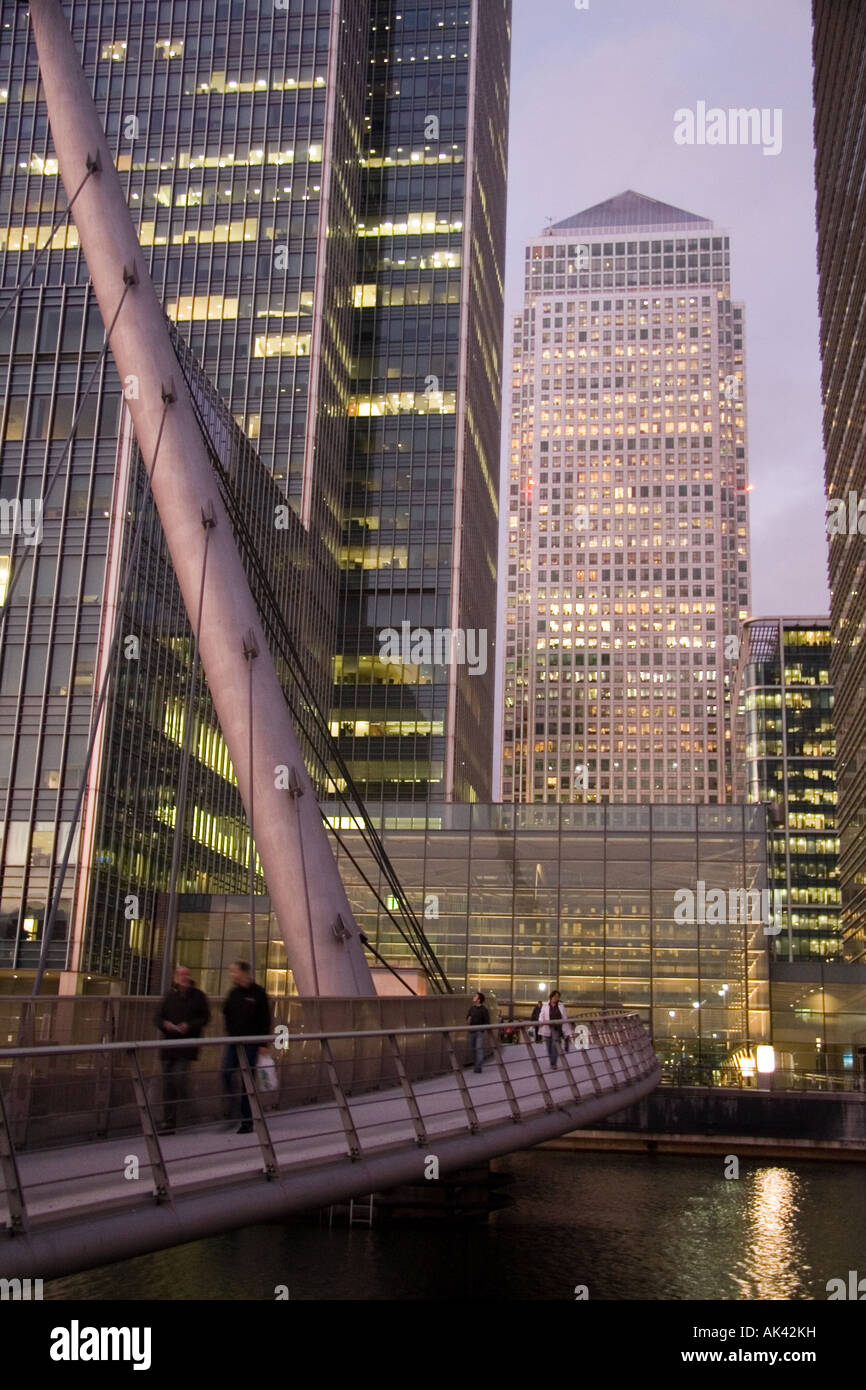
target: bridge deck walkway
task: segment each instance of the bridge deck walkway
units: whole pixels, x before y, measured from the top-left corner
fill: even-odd
[[[527,1044],[503,1048],[503,1065],[490,1058],[479,1075],[470,1068],[460,1073],[480,1131],[509,1121],[534,1116],[626,1086],[635,1080],[638,1068],[646,1075],[651,1069],[652,1051],[649,1039],[626,1069],[620,1048],[608,1044],[567,1052],[554,1070],[543,1047],[533,1048],[547,1088],[542,1087]],[[18,1167],[30,1221],[39,1224],[90,1211],[152,1203],[156,1174],[141,1132],[124,1137],[18,1153]],[[361,1157],[414,1146],[419,1149],[419,1179],[423,1172],[423,1154],[439,1139],[471,1130],[472,1117],[457,1076],[453,1072],[411,1083],[426,1139],[420,1145],[407,1096],[398,1088],[345,1097]],[[263,1171],[263,1151],[256,1134],[238,1135],[236,1119],[231,1125],[207,1123],[158,1139],[174,1197],[256,1176]],[[267,1127],[280,1175],[347,1159],[351,1144],[338,1103],[319,1103],[282,1111],[266,1111]],[[515,1101],[509,1098],[503,1070]],[[125,1175],[137,1170],[137,1181]]]

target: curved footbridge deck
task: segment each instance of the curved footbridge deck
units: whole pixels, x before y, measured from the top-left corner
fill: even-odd
[[[202,1061],[192,1068],[196,1083],[178,1104],[176,1132],[165,1133],[157,1043],[125,1042],[0,1050],[0,1220],[0,1276],[15,1278],[56,1276],[423,1179],[432,1156],[443,1173],[525,1148],[585,1126],[642,1098],[657,1086],[660,1072],[648,1034],[636,1015],[606,1014],[574,1019],[576,1041],[551,1068],[547,1047],[532,1041],[527,1024],[513,1025],[520,1042],[505,1043],[502,1023],[485,1030],[487,1054],[480,1074],[469,1064],[470,1038],[464,1026],[282,1035],[272,1053],[278,1064],[278,1090],[263,1092],[242,1051],[237,1080],[244,1083],[252,1115],[252,1133],[237,1134],[238,1121],[220,1120],[219,1051],[228,1039],[201,1039]]]

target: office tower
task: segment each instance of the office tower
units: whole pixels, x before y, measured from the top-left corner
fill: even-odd
[[[186,369],[222,443],[223,463],[258,557],[305,659],[317,700],[327,711],[334,649],[351,335],[366,10],[357,0],[301,17],[295,6],[191,2],[186,5],[84,3],[66,10],[121,173],[158,292],[188,347]],[[1,327],[3,548],[4,593],[14,583],[0,672],[0,757],[3,791],[3,963],[20,971],[34,967],[57,864],[73,814],[121,571],[141,497],[141,478],[113,369],[98,360],[104,335],[53,158],[26,7],[3,3],[0,38],[0,311],[30,270],[37,247],[46,255]],[[155,895],[168,886],[186,698],[191,680],[190,633],[155,519],[145,511],[146,538],[127,606],[141,653],[116,671],[48,964],[80,982],[89,973],[145,989],[161,947]],[[199,685],[192,723],[192,762],[179,885],[246,890],[249,834],[207,694]],[[263,469],[225,415],[196,358],[262,456]],[[50,497],[46,489],[80,405],[76,440]],[[35,545],[19,523],[43,500],[41,540]]]
[[[498,396],[497,296],[501,294],[508,15],[504,2],[470,24],[470,11],[406,6],[393,63],[406,65],[407,81],[382,83],[387,53],[369,64],[389,21],[360,0],[318,4],[314,13],[275,3],[110,4],[87,0],[65,8],[121,171],[156,287],[187,351],[185,360],[231,457],[248,456],[221,412],[220,396],[257,451],[265,471],[244,462],[242,500],[260,511],[246,518],[322,708],[328,711],[338,654],[339,564],[355,564],[343,542],[346,459],[357,459],[358,380],[378,382],[370,362],[352,358],[362,333],[392,344],[382,374],[393,381],[395,351],[424,359],[424,407],[377,447],[411,456],[413,482],[424,479],[427,454],[435,461],[422,491],[377,494],[367,512],[413,541],[399,583],[417,586],[424,620],[492,627],[493,544]],[[4,852],[1,915],[9,967],[34,966],[54,870],[73,811],[117,578],[115,560],[130,543],[122,509],[141,484],[112,367],[99,363],[103,334],[53,158],[26,9],[5,0],[0,9],[0,312],[30,269],[37,247],[47,249],[28,287],[0,327],[3,536],[0,576],[16,585],[2,657],[0,709]],[[165,887],[183,701],[189,686],[189,631],[156,534],[150,531],[134,593],[174,654],[139,668],[165,683],[167,756],[144,756],[128,787],[91,784],[50,961],[53,969],[121,978],[132,988],[144,987],[160,935],[149,908],[131,927],[111,875],[120,863],[144,883],[139,906]],[[490,756],[482,747],[493,658],[486,678],[463,670],[406,669],[396,704],[389,690],[387,753],[402,750],[409,725],[417,785],[431,783],[426,759],[439,758],[453,793],[456,755],[483,789]],[[203,814],[186,839],[179,886],[243,891],[246,828],[203,690],[189,795]],[[21,530],[42,497],[79,405],[83,407],[70,463],[44,507],[44,540],[34,547]],[[377,161],[365,114],[399,150]],[[487,528],[461,556],[465,513]],[[372,315],[366,308],[382,263],[387,292]],[[110,741],[127,737],[118,706],[106,714]],[[382,585],[364,649],[389,609]],[[290,509],[273,541],[274,492]],[[419,728],[436,726],[434,696],[444,732],[434,747]],[[361,211],[379,206],[383,223],[373,234]],[[35,581],[14,576],[38,552]],[[425,108],[419,132],[407,91]]]
[[[335,669],[333,729],[357,785],[367,800],[489,800],[492,778],[498,497],[510,0],[447,9],[427,1],[405,4],[373,0],[359,223],[354,358],[339,646]]]
[[[772,941],[776,959],[841,958],[840,901],[836,821],[835,748],[833,725],[833,690],[830,679],[832,645],[828,618],[772,617],[751,619],[744,624],[734,694],[742,703],[745,716],[745,758],[740,779],[735,781],[739,799],[769,804],[769,885],[778,892],[780,932]]]
[[[336,556],[340,538],[359,176],[359,141],[365,91],[366,7],[361,0],[319,5],[303,17],[297,5],[192,0],[184,5],[85,2],[66,9],[136,219],[154,283],[166,309],[307,527],[324,537]],[[7,252],[3,284],[13,285],[33,249],[64,205],[37,91],[37,64],[25,8],[4,2],[0,47],[5,195],[0,251]],[[48,284],[87,283],[73,226],[55,234],[43,279]],[[330,591],[336,603],[336,565]]]
[[[866,12],[855,0],[813,0],[813,34],[818,254],[824,420],[826,498],[841,502],[855,524],[829,536],[830,623],[834,646],[831,671],[835,697],[838,809],[844,948],[847,959],[866,960],[866,623],[866,539],[857,530],[858,506],[866,494],[866,445],[863,428],[866,405],[866,300],[863,289],[866,266],[866,192],[864,188],[864,158],[858,118],[866,101]]]
[[[74,286],[27,291],[0,328],[0,360],[11,383],[3,427],[2,485],[10,516],[26,518],[28,499],[43,500],[38,545],[13,526],[3,541],[4,602],[9,607],[0,660],[0,793],[4,807],[3,886],[0,902],[0,980],[4,989],[30,990],[42,950],[46,916],[71,827],[78,825],[47,957],[46,990],[68,992],[113,980],[132,992],[158,988],[176,829],[180,825],[177,891],[247,893],[251,837],[230,760],[193,647],[193,636],[128,421],[117,431],[122,392],[111,370],[101,371],[99,391],[87,397],[69,462],[52,490],[47,487],[83,393],[79,383],[98,369],[102,322],[87,289]],[[268,633],[277,635],[279,614],[293,624],[330,621],[317,602],[317,581],[331,561],[324,546],[306,533],[291,510],[274,525],[283,495],[182,342],[177,370],[187,378],[222,473],[222,490]],[[84,768],[97,695],[107,671],[111,679],[89,769]],[[328,666],[308,660],[311,682],[325,692]],[[272,969],[286,970],[281,938],[271,946]],[[298,700],[289,669],[277,658],[289,697]],[[236,954],[249,937],[238,911]],[[87,788],[82,815],[75,817],[80,784]],[[265,884],[256,858],[253,885],[262,893]],[[181,791],[185,745],[189,759],[185,793]]]
[[[730,642],[749,607],[749,586],[743,306],[731,299],[729,238],[707,219],[629,191],[546,228],[526,249],[524,312],[512,324],[513,379],[508,509],[503,540],[506,597],[502,792],[505,801],[722,802],[732,798],[730,684],[734,666]]]

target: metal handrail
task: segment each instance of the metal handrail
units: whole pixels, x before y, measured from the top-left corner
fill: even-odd
[[[290,1041],[303,1042],[383,1038],[395,1035],[406,1036],[440,1034],[468,1031],[498,1032],[508,1027],[523,1029],[545,1026],[560,1027],[584,1023],[606,1023],[629,1018],[641,1024],[638,1014],[623,1010],[601,1015],[578,1015],[541,1024],[536,1020],[503,1020],[485,1025],[462,1024],[428,1027],[390,1027],[382,1029],[338,1032],[281,1034],[281,1050],[287,1050]],[[113,1051],[128,1051],[131,1046],[142,1050],[247,1044],[272,1045],[277,1033],[270,1034],[211,1037],[185,1037],[176,1039],[134,1040],[85,1044],[58,1044],[48,1041],[39,1046],[0,1048],[0,1059],[33,1056],[103,1053]]]
[[[780,1091],[832,1091],[836,1094],[862,1093],[866,1088],[866,1078],[850,1072],[816,1073],[780,1068],[764,1080],[772,1080],[773,1086],[761,1085],[759,1075],[745,1076],[731,1064],[698,1063],[672,1069],[670,1062],[660,1058],[662,1070],[660,1086],[696,1089],[759,1091],[769,1089]],[[714,1074],[721,1074],[722,1080],[714,1080]]]
[[[297,1110],[293,1105],[267,1115],[253,1065],[240,1044],[270,1044],[277,1034],[26,1047],[0,1050],[0,1059],[24,1057],[49,1061],[59,1056],[124,1052],[128,1063],[139,1134],[147,1150],[151,1200],[157,1207],[173,1204],[179,1187],[172,1181],[174,1164],[186,1162],[184,1154],[165,1153],[141,1064],[141,1053],[176,1049],[236,1045],[238,1068],[249,1107],[251,1132],[262,1163],[261,1174],[271,1184],[305,1171],[310,1159],[299,1155],[293,1144],[325,1141],[324,1166],[341,1156],[353,1165],[382,1151],[393,1153],[394,1138],[380,1139],[382,1096],[356,1096],[354,1087],[365,1084],[363,1048],[352,1060],[360,1063],[361,1074],[347,1081],[341,1070],[344,1059],[335,1058],[331,1043],[387,1039],[393,1076],[387,1078],[406,1108],[393,1119],[415,1148],[429,1143],[429,1122],[435,1117],[437,1143],[463,1135],[476,1140],[482,1128],[477,1106],[488,1104],[488,1087],[493,1087],[497,1102],[504,1098],[511,1123],[525,1130],[523,1148],[535,1141],[527,1138],[528,1128],[559,1110],[568,1117],[571,1106],[631,1087],[659,1072],[649,1036],[638,1014],[625,1012],[551,1020],[558,1027],[585,1022],[595,1025],[590,1051],[576,1050],[585,1060],[575,1060],[561,1068],[566,1095],[552,1095],[553,1080],[542,1072],[530,1036],[536,1021],[514,1020],[424,1028],[400,1027],[343,1033],[287,1034],[287,1041],[318,1044],[327,1077],[323,1090],[330,1093],[334,1121],[311,1131],[307,1124],[294,1136],[279,1129],[280,1118]],[[8,1233],[25,1235],[32,1230],[28,1199],[43,1200],[62,1179],[50,1173],[25,1180],[18,1165],[18,1152],[27,1146],[26,1134],[16,1143],[15,1117],[0,1086],[0,1193],[5,1193]],[[454,1035],[492,1034],[495,1065],[484,1082],[469,1088]],[[433,1073],[412,1076],[407,1065],[413,1049],[402,1055],[397,1039],[430,1035],[440,1036],[446,1045]],[[519,1099],[506,1060],[506,1050],[497,1034],[509,1025],[526,1041],[525,1054],[514,1061],[528,1068],[536,1090]],[[101,1166],[95,1153],[96,1165],[62,1180],[63,1189],[116,1175],[115,1165]],[[222,1146],[196,1154],[199,1161],[227,1152]],[[390,1059],[386,1050],[377,1079],[381,1086]],[[442,1109],[437,1098],[448,1093],[453,1103]],[[430,1088],[430,1083],[447,1078],[452,1084]],[[207,1133],[207,1121],[189,1132]],[[376,1136],[371,1149],[364,1143],[368,1133]],[[597,1074],[591,1051],[605,1076]],[[636,1056],[621,1054],[631,1045]],[[95,1203],[86,1201],[81,1210],[90,1210]],[[305,1068],[308,1064],[301,1058],[295,1064]]]

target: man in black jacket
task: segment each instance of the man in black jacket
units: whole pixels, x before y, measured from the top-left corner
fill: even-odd
[[[543,1001],[539,999],[533,1008],[530,1017],[530,1022],[535,1023],[538,1021],[543,1005]],[[530,1030],[530,1035],[533,1041],[537,1041],[540,1037],[540,1032],[538,1028]]]
[[[266,991],[252,980],[249,964],[243,960],[232,963],[229,972],[233,985],[223,1004],[226,1035],[232,1037],[266,1035],[271,1033],[271,1009]],[[251,1069],[255,1068],[259,1047],[256,1043],[227,1045],[222,1064],[222,1084],[230,1105],[235,1089],[235,1074],[239,1070],[238,1047],[243,1047]],[[241,1082],[241,1124],[236,1133],[252,1133],[251,1111],[243,1079],[239,1078]]]
[[[490,1025],[490,1015],[485,1003],[485,995],[481,992],[476,992],[473,996],[473,1001],[467,1016],[470,1027],[480,1029],[472,1035],[474,1062],[474,1070],[477,1074],[481,1072],[484,1057],[486,1034],[479,1030],[485,1025]]]
[[[199,1038],[210,1018],[210,1007],[205,994],[195,986],[188,968],[179,964],[174,971],[172,987],[163,1000],[155,1016],[156,1026],[167,1040],[177,1041],[184,1037]],[[174,1046],[160,1051],[163,1080],[163,1133],[174,1133],[176,1128],[178,1103],[185,1104],[189,1098],[189,1067],[198,1058],[199,1048]]]

